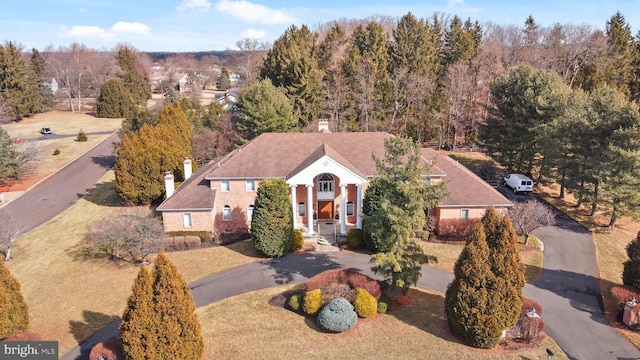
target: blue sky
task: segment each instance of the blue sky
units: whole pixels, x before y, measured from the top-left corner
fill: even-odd
[[[48,45],[56,47],[77,42],[95,49],[110,49],[118,44],[125,43],[143,51],[197,51],[235,49],[235,41],[248,37],[272,43],[288,26],[306,24],[313,29],[315,25],[342,18],[359,19],[378,14],[399,17],[410,11],[418,17],[429,17],[436,12],[451,16],[455,15],[483,23],[489,21],[500,24],[522,25],[530,13],[539,25],[547,26],[555,23],[568,24],[588,24],[603,30],[606,22],[618,9],[624,15],[635,36],[640,28],[640,0],[605,1],[589,0],[542,0],[532,1],[510,0],[428,0],[424,1],[398,0],[387,1],[333,0],[282,1],[278,0],[83,0],[16,0],[4,5],[0,14],[0,40],[17,42],[27,49],[36,48],[42,50]]]

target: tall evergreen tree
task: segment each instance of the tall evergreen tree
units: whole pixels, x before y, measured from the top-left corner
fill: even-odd
[[[479,48],[481,37],[481,29],[477,21],[474,25],[469,18],[465,23],[456,15],[449,23],[447,28],[444,33],[444,62],[446,67],[460,61],[469,64],[472,58],[476,56]]]
[[[433,185],[424,180],[424,176],[428,171],[417,144],[408,138],[390,137],[385,140],[385,159],[374,158],[380,177],[376,180],[381,192],[379,199],[380,206],[374,214],[363,216],[363,227],[370,236],[387,242],[380,245],[380,252],[374,255],[370,261],[376,265],[371,270],[386,278],[394,290],[400,290],[405,294],[411,285],[415,285],[419,278],[422,264],[438,260],[433,256],[425,254],[418,240],[425,237],[426,210],[436,205],[443,194],[443,184]]]
[[[151,97],[151,92],[148,75],[140,63],[134,50],[128,46],[124,46],[118,49],[117,58],[118,63],[123,72],[121,76],[122,81],[126,89],[128,89],[135,104],[142,106],[146,105],[146,101]]]
[[[522,172],[526,174],[531,174],[538,161],[541,151],[536,134],[536,128],[552,121],[564,113],[570,90],[556,73],[535,69],[525,64],[512,69],[508,74],[498,79],[491,87],[491,96],[493,107],[489,109],[490,114],[485,123],[480,129],[480,140],[483,146],[492,157],[512,171]]]
[[[39,99],[35,102],[39,103],[42,109],[52,105],[54,101],[52,89],[51,78],[48,77],[47,65],[45,60],[39,51],[33,47],[31,57],[31,65],[39,90]]]
[[[164,191],[164,173],[168,171],[174,174],[179,181],[184,179],[183,163],[186,157],[191,158],[191,126],[182,111],[179,104],[171,104],[164,107],[158,118],[157,126],[143,125],[138,132],[124,135],[118,150],[114,171],[116,176],[116,191],[126,204],[147,204],[163,195]]]
[[[293,233],[293,218],[291,201],[288,193],[289,189],[283,179],[266,179],[260,181],[255,201],[251,224],[251,235],[254,247],[259,252],[269,257],[280,257],[286,254],[290,250]]]
[[[176,266],[166,254],[160,253],[154,262],[153,283],[154,306],[153,310],[158,318],[157,328],[151,330],[157,333],[156,352],[164,359],[170,360],[201,359],[204,352],[204,342],[199,321],[195,312],[195,308],[188,284],[180,274]]]
[[[317,119],[321,108],[324,91],[321,83],[323,75],[318,66],[316,56],[317,48],[316,44],[317,34],[310,31],[306,24],[299,28],[294,25],[285,31],[283,35],[274,42],[273,46],[269,51],[260,70],[260,79],[270,79],[273,85],[284,89],[294,108],[295,113],[299,116],[299,127],[304,128],[311,122]]]
[[[606,67],[604,67],[604,75],[606,84],[615,87],[627,96],[631,95],[631,87],[634,80],[635,74],[634,64],[640,59],[640,55],[634,41],[630,26],[622,14],[618,11],[607,21],[605,33],[606,34],[608,49],[608,59]]]
[[[135,110],[135,105],[130,93],[125,87],[121,80],[115,78],[107,81],[103,86],[98,97],[96,106],[97,108],[96,114],[98,117],[109,118],[122,118],[129,117]]]
[[[160,253],[155,260],[155,264],[152,272],[142,267],[133,286],[133,292],[129,299],[127,308],[124,313],[120,333],[123,343],[125,358],[133,360],[142,359],[173,359],[177,360],[188,359],[201,359],[204,352],[204,342],[199,321],[195,312],[195,308],[188,284],[180,274],[176,266],[166,254]]]
[[[480,348],[493,348],[500,341],[502,329],[498,323],[496,316],[498,310],[495,306],[496,293],[492,291],[496,278],[488,261],[490,253],[486,238],[485,229],[483,223],[478,223],[468,237],[467,242],[456,263],[454,269],[455,278],[448,286],[445,296],[445,310],[450,329],[465,342],[472,346]]]
[[[228,90],[231,86],[230,77],[229,78],[229,73],[226,67],[223,67],[217,80],[216,84],[216,88],[219,90],[224,90],[224,91]]]
[[[495,282],[492,287],[496,293],[494,298],[496,302],[494,308],[496,312],[495,316],[499,329],[504,330],[515,325],[519,316],[524,298],[523,289],[526,283],[524,272],[525,268],[521,261],[517,241],[517,236],[508,215],[504,215],[495,232],[487,232],[487,242],[490,252],[488,260],[495,278]],[[490,207],[482,221],[490,225],[486,228],[492,228],[497,215],[494,208]]]
[[[378,22],[368,22],[365,27],[361,24],[354,30],[348,52],[342,66],[342,71],[350,90],[348,96],[352,108],[347,111],[351,121],[350,130],[374,131],[386,128],[385,122],[393,100],[392,82],[388,69],[389,62],[384,29]]]
[[[0,261],[0,341],[14,335],[19,331],[26,330],[29,326],[28,308],[20,290],[20,285],[17,280],[13,277],[2,261]]]
[[[297,119],[294,108],[290,101],[280,88],[275,87],[268,78],[258,82],[250,86],[246,91],[241,94],[238,104],[240,116],[240,120],[237,124],[237,128],[244,136],[245,140],[250,140],[265,132],[292,132],[299,129]]]
[[[159,359],[156,346],[157,338],[155,331],[157,328],[157,318],[154,309],[153,279],[151,271],[146,266],[142,266],[132,288],[132,293],[128,300],[127,307],[124,312],[120,326],[120,335],[123,347],[123,351],[127,359]]]
[[[42,109],[42,100],[39,91],[39,87],[37,79],[32,67],[27,62],[20,49],[12,42],[7,42],[3,45],[0,45],[0,102],[6,102],[10,109],[12,116],[16,119],[22,119],[26,114],[38,112]]]

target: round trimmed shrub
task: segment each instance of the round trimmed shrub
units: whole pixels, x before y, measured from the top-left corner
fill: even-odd
[[[290,251],[296,251],[302,249],[304,246],[304,237],[302,233],[299,229],[294,229],[293,232],[292,241]]]
[[[287,304],[291,310],[295,311],[299,311],[303,304],[304,299],[303,295],[299,294],[294,294],[288,299]]]
[[[356,288],[355,293],[355,299],[354,303],[355,309],[358,315],[363,318],[367,318],[376,314],[378,307],[377,301],[369,292],[362,288]]]
[[[640,233],[639,233],[637,238],[628,243],[626,247],[626,252],[629,258],[629,259],[634,260],[640,261]]]
[[[338,298],[333,300],[323,307],[318,314],[317,322],[320,327],[326,330],[334,332],[341,332],[353,328],[357,322],[358,316],[353,307],[345,298]]]
[[[315,315],[320,309],[322,305],[322,292],[320,289],[316,289],[307,292],[304,296],[303,305],[302,307],[304,312],[310,315]]]
[[[631,287],[640,288],[640,261],[636,260],[626,260],[623,265],[623,275],[622,273],[623,284]]]
[[[364,247],[364,243],[363,234],[361,229],[354,228],[350,230],[349,231],[347,235],[347,246],[351,249],[361,249]]]
[[[81,129],[78,134],[76,140],[79,142],[85,142],[89,139],[88,138],[85,132]]]
[[[386,314],[389,310],[390,307],[388,303],[384,301],[379,301],[377,304],[377,312],[382,314]]]

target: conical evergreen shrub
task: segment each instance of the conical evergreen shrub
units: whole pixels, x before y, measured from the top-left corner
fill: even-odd
[[[20,290],[20,284],[11,274],[8,269],[0,259],[0,340],[5,339],[14,335],[19,331],[27,329],[29,325],[28,308]]]

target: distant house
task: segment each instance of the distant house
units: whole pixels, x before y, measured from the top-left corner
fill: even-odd
[[[207,164],[185,181],[156,209],[162,213],[165,231],[215,231],[222,233],[249,231],[254,201],[261,180],[269,178],[283,178],[289,186],[295,227],[309,235],[314,234],[315,221],[331,220],[339,222],[339,231],[344,234],[350,227],[362,228],[361,210],[363,198],[370,180],[378,175],[372,154],[381,158],[385,155],[384,140],[392,135],[383,132],[333,133],[328,131],[328,124],[321,121],[319,133],[265,133],[222,158]],[[435,218],[438,226],[450,219],[477,219],[483,216],[488,206],[493,206],[499,211],[504,212],[511,206],[511,202],[485,182],[456,161],[429,148],[422,148],[422,164],[432,164],[430,172],[423,175],[432,182],[446,181],[447,197],[436,207],[428,212]]]
[[[234,92],[228,90],[223,94],[216,94],[215,96],[216,102],[217,102],[222,105],[223,109],[227,111],[232,110],[237,102],[238,100],[238,95]]]

